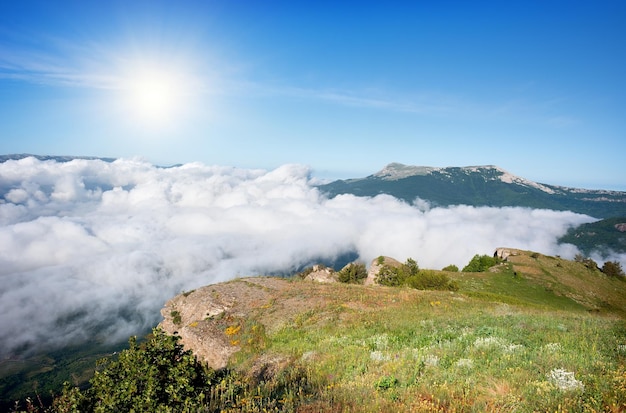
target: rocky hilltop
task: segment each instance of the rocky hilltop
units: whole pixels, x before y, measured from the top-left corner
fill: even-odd
[[[308,284],[304,289],[302,283],[290,279],[271,277],[254,277],[237,279],[229,282],[206,286],[177,296],[168,301],[161,312],[164,319],[159,326],[170,334],[179,335],[184,346],[192,350],[197,357],[214,369],[225,368],[230,357],[240,349],[236,337],[243,322],[253,318],[261,323],[266,333],[271,333],[287,325],[299,314],[312,308],[325,307],[339,304],[336,294],[337,286],[330,285],[337,282],[336,274],[332,269],[315,265],[303,280]],[[375,259],[371,264],[367,277],[362,288],[376,288],[375,278],[382,265]],[[384,256],[384,263],[393,266],[400,265],[399,261]]]
[[[591,270],[580,263],[509,248],[498,248],[494,254],[503,262],[486,273],[445,273],[462,285],[458,293],[382,287],[376,284],[376,277],[382,265],[399,266],[400,262],[389,257],[370,262],[368,274],[362,285],[337,283],[336,272],[323,266],[315,266],[304,278],[254,277],[236,279],[228,282],[206,286],[177,296],[169,300],[161,311],[163,318],[160,327],[167,333],[180,336],[183,346],[191,350],[203,362],[215,369],[226,368],[231,358],[251,339],[252,331],[262,331],[264,336],[271,336],[286,328],[292,329],[301,327],[303,320],[315,313],[315,322],[321,325],[344,322],[353,313],[363,317],[370,312],[374,317],[381,305],[392,306],[423,299],[434,294],[452,294],[454,300],[465,300],[483,293],[484,288],[488,288],[490,296],[494,296],[493,283],[511,283],[510,290],[496,291],[510,301],[534,305],[544,299],[558,307],[565,305],[593,312],[608,312],[626,317],[623,305],[626,301],[623,281],[609,279],[598,270]]]

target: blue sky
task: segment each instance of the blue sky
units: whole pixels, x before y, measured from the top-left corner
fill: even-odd
[[[626,80],[626,1],[412,2],[160,1],[25,1],[0,1],[0,152],[118,157],[139,156],[160,165],[198,161],[208,164],[270,169],[289,162],[309,165],[316,176],[327,178],[361,177],[375,172],[390,162],[432,166],[498,165],[514,174],[545,183],[579,187],[626,190]]]

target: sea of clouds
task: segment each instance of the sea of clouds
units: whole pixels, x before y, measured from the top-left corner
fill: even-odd
[[[451,263],[463,268],[474,254],[491,254],[499,246],[532,250],[572,258],[577,251],[572,245],[559,245],[556,240],[571,227],[595,220],[582,214],[512,207],[501,208],[458,206],[435,208],[420,200],[411,205],[386,195],[371,198],[342,195],[329,200],[315,187],[309,168],[299,165],[285,165],[271,171],[234,168],[193,163],[164,169],[134,158],[109,163],[97,160],[75,160],[64,163],[28,158],[0,163],[0,355],[5,356],[30,348],[57,346],[93,339],[94,330],[111,340],[124,340],[160,322],[159,312],[166,300],[183,291],[241,276],[293,271],[324,259],[330,261],[351,252],[367,263],[383,254],[402,261],[412,256],[422,268],[439,269]]]

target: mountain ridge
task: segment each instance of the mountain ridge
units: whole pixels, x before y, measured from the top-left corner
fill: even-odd
[[[462,204],[474,206],[489,206],[494,207],[515,206],[559,210],[567,210],[592,216],[599,219],[626,215],[626,192],[622,191],[573,188],[536,182],[514,175],[495,165],[456,167],[437,167],[405,165],[398,163],[390,163],[381,170],[369,176],[344,180],[338,180],[318,186],[321,191],[332,197],[342,194],[352,194],[358,196],[375,196],[381,194],[388,194],[412,204],[417,198],[428,201],[435,206],[446,206]]]

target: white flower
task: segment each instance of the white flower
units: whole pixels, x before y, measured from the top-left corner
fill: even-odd
[[[376,335],[369,338],[368,341],[374,348],[382,350],[386,349],[388,347],[389,339],[388,335],[383,333],[383,334]]]
[[[427,366],[434,367],[438,365],[439,361],[439,357],[435,355],[427,355],[424,359],[424,364]]]
[[[478,337],[474,342],[474,347],[478,349],[497,347],[501,347],[507,344],[502,339],[495,337],[484,337],[486,338]]]
[[[519,344],[509,344],[505,346],[504,345],[503,349],[505,353],[511,353],[515,352],[524,348],[524,346]]]
[[[556,352],[561,350],[562,347],[560,343],[549,343],[545,345],[544,344],[543,348],[548,351],[552,352]]]
[[[474,364],[473,360],[464,358],[461,358],[456,362],[456,366],[462,368],[472,368]]]
[[[370,354],[370,359],[376,361],[387,361],[391,358],[390,357],[385,355],[380,351],[372,351]]]
[[[555,385],[560,389],[565,391],[576,390],[584,390],[584,384],[580,381],[574,378],[574,372],[569,372],[563,369],[553,369],[548,375],[548,379]]]

